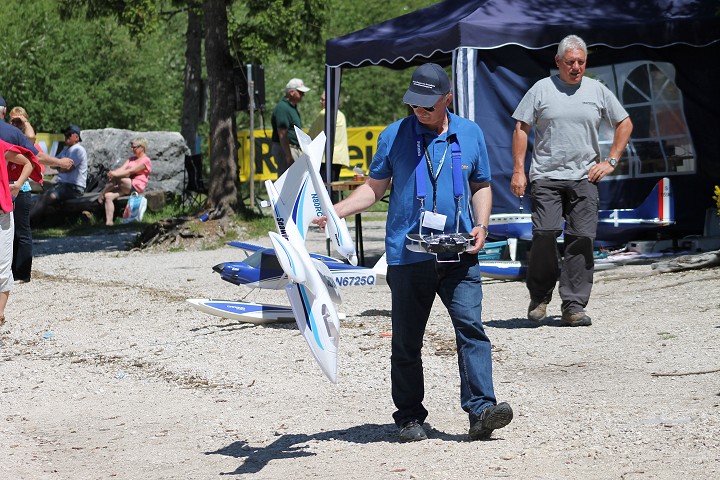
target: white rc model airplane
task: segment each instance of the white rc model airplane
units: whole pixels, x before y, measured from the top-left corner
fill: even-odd
[[[340,324],[335,304],[341,302],[340,292],[327,266],[320,261],[311,258],[304,245],[304,240],[293,218],[293,206],[283,203],[283,188],[293,188],[288,185],[288,179],[308,178],[318,198],[320,211],[316,210],[316,216],[327,216],[327,228],[336,250],[353,264],[358,263],[354,244],[344,221],[338,217],[319,174],[320,165],[325,145],[325,136],[322,132],[313,141],[297,127],[295,129],[303,154],[277,182],[265,181],[269,199],[274,212],[278,233],[268,232],[278,260],[291,282],[285,287],[297,324],[313,355],[324,373],[335,384],[337,380],[337,351],[339,343]],[[297,172],[289,172],[294,167]],[[285,177],[285,182],[280,181]]]
[[[255,323],[265,323],[282,318],[293,317],[323,372],[334,384],[337,380],[337,354],[340,326],[335,304],[342,303],[335,275],[321,259],[311,257],[304,244],[308,228],[313,219],[322,216],[327,217],[327,232],[336,250],[354,266],[357,262],[355,247],[344,220],[338,217],[319,174],[319,170],[325,143],[325,136],[323,132],[313,140],[303,132],[295,128],[303,154],[276,182],[267,180],[265,184],[270,204],[273,210],[277,231],[269,234],[275,256],[287,280],[285,288],[289,298],[291,307],[240,302],[233,302],[204,299],[187,299],[197,308],[207,313],[228,318],[236,318]]]

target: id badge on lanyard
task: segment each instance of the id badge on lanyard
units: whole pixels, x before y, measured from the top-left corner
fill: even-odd
[[[444,232],[447,216],[437,212],[437,182],[447,154],[448,147],[447,145],[438,165],[437,172],[434,172],[428,149],[424,144],[422,136],[418,135],[416,141],[416,149],[418,160],[416,171],[416,194],[421,204],[420,211],[420,232],[423,227]],[[462,168],[460,148],[458,142],[452,142],[452,161],[453,189],[457,207],[456,231],[459,227],[459,217],[461,205],[461,199],[463,195]],[[424,202],[427,194],[424,170],[427,170],[433,189],[433,206],[431,211],[425,211]]]

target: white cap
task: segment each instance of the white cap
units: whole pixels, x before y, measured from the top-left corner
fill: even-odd
[[[304,93],[308,92],[311,89],[307,87],[304,84],[303,80],[297,78],[293,78],[288,82],[286,86],[286,90],[289,90],[294,89]]]

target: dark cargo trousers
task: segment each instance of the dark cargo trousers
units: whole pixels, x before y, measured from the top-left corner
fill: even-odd
[[[533,225],[533,238],[527,276],[527,286],[532,301],[550,301],[559,275],[559,293],[562,300],[562,313],[574,313],[583,311],[588,304],[592,288],[594,271],[593,244],[596,233],[598,217],[598,198],[597,185],[584,180],[536,180],[531,183],[531,193],[533,205],[532,221]],[[564,246],[564,255],[560,260],[557,246],[557,239],[563,231],[563,223],[565,223]]]

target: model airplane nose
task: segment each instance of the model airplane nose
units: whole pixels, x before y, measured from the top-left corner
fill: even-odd
[[[212,267],[212,270],[218,273],[222,273],[225,267],[226,267],[226,263],[221,263]]]

